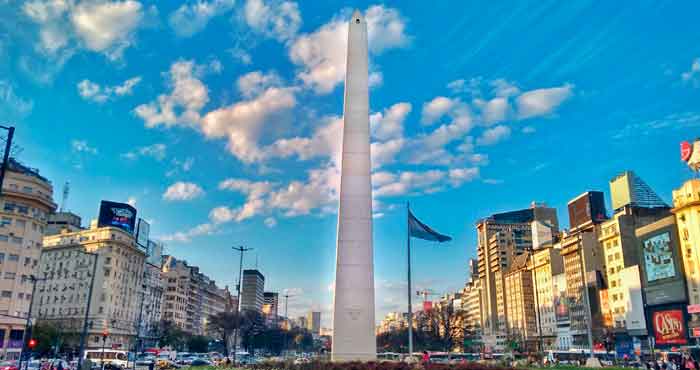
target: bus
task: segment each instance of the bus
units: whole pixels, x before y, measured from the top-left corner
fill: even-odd
[[[109,349],[97,349],[93,350],[86,350],[85,352],[84,359],[90,359],[94,367],[99,366],[100,368],[104,360],[104,365],[111,365],[118,368],[122,369],[126,369],[130,367],[130,364],[128,359],[128,355],[126,351]]]

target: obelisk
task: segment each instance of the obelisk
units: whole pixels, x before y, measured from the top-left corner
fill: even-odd
[[[368,68],[368,47],[367,26],[364,18],[359,11],[355,10],[350,20],[348,34],[344,104],[344,117],[342,145],[341,179],[337,233],[336,268],[333,314],[332,361],[372,360],[376,358],[375,320],[374,313],[374,277],[372,223],[372,200],[369,113]]]

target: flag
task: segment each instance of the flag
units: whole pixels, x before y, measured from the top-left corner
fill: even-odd
[[[415,237],[421,239],[432,241],[444,242],[452,240],[450,236],[443,235],[435,231],[417,219],[409,210],[408,213],[409,237]]]

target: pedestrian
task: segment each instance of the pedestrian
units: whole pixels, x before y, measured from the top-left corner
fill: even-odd
[[[424,365],[430,362],[430,356],[428,352],[424,350],[423,353],[422,358],[422,362]]]
[[[57,361],[56,370],[64,370],[64,369],[62,365],[62,361],[60,360]]]
[[[148,370],[154,370],[155,365],[155,361],[149,361],[148,368]]]

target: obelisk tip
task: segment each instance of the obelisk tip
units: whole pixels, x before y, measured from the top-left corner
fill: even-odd
[[[364,20],[362,14],[359,9],[355,9],[352,14],[351,21],[351,23],[360,23]]]

